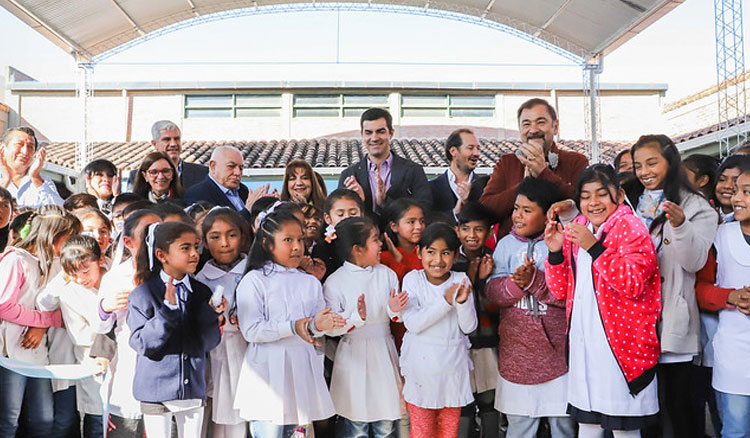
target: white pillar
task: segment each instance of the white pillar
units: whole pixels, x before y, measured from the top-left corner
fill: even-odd
[[[79,108],[81,116],[81,128],[79,140],[76,149],[76,155],[75,164],[76,170],[82,170],[85,166],[92,158],[92,146],[88,140],[89,104],[88,100],[93,94],[93,63],[78,62],[79,74],[79,80],[77,92],[77,96],[79,100]]]

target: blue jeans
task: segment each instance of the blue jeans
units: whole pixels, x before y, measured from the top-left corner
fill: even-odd
[[[716,391],[717,400],[722,422],[721,438],[745,438],[750,437],[750,396],[731,394]]]
[[[307,426],[289,425],[277,425],[267,421],[251,421],[250,424],[251,433],[253,438],[296,438],[294,435],[296,429],[302,427],[308,432],[303,436],[308,436],[311,432],[312,426],[306,427]]]
[[[0,367],[0,438],[15,438],[18,427],[22,406],[26,415],[22,420],[24,424],[25,436],[31,438],[47,438],[51,436],[54,417],[54,413],[52,389],[50,381],[46,379],[29,378]]]
[[[359,422],[349,420],[343,417],[339,417],[336,426],[336,438],[368,438],[371,432],[373,438],[396,438],[398,434],[399,424],[399,420],[386,420],[371,422]]]
[[[73,385],[66,389],[58,391],[53,393],[54,417],[52,432],[52,437],[71,438],[76,438],[80,437],[80,422],[76,402],[76,387]]]
[[[103,429],[102,416],[100,415],[85,414],[83,424],[83,438],[99,438],[103,437]]]

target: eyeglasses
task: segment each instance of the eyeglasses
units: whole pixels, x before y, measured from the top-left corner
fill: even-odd
[[[163,169],[150,169],[145,172],[151,177],[155,177],[159,174],[161,174],[165,177],[171,177],[174,171],[170,168],[165,168]]]

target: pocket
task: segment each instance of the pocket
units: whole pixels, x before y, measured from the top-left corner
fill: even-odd
[[[666,323],[668,332],[675,335],[684,336],[688,333],[688,331],[690,320],[690,314],[688,304],[684,297],[681,295],[677,295],[669,308],[665,308],[666,314],[662,314],[662,320]]]

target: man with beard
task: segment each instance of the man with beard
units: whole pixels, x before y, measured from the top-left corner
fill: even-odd
[[[445,217],[455,219],[465,204],[470,201],[477,201],[481,195],[489,178],[485,176],[477,176],[474,172],[480,156],[480,146],[474,133],[470,129],[460,128],[453,131],[447,138],[445,148],[446,159],[451,163],[449,169],[444,173],[430,181],[433,200],[433,210]]]
[[[185,162],[180,156],[182,151],[181,140],[181,132],[178,126],[172,122],[167,120],[162,120],[154,123],[151,128],[152,138],[151,142],[155,150],[166,154],[174,164],[180,177],[181,186],[186,190],[192,186],[204,180],[207,175],[209,169],[205,166],[198,164]],[[132,188],[137,170],[135,169],[130,172],[128,181]]]
[[[362,144],[368,151],[367,157],[344,170],[339,179],[338,188],[345,188],[355,191],[363,201],[366,212],[380,216],[382,209],[388,201],[404,197],[410,197],[420,201],[428,211],[432,206],[432,194],[422,166],[391,153],[390,142],[394,133],[390,112],[380,108],[372,108],[365,111],[360,118]]]
[[[580,174],[588,165],[587,157],[579,153],[559,149],[554,141],[554,136],[558,134],[559,126],[555,109],[544,99],[534,98],[523,103],[518,109],[517,116],[522,144],[516,152],[503,155],[498,161],[479,201],[486,206],[501,220],[497,234],[498,240],[509,233],[512,224],[511,215],[514,208],[515,192],[518,185],[525,177],[541,178],[554,183],[566,197],[573,198],[576,184]]]

